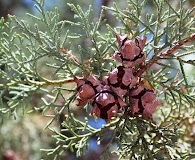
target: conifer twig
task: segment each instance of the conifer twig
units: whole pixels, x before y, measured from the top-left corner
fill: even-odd
[[[177,50],[182,46],[187,43],[191,42],[191,41],[195,40],[195,33],[193,34],[189,37],[183,40],[184,41],[177,42],[174,46],[170,48],[165,52],[160,53],[160,55],[156,56],[155,57],[155,58],[150,61],[150,62],[145,65],[141,66],[139,70],[136,73],[137,76],[140,76],[149,68],[155,63],[159,60],[164,57],[170,56],[173,52]]]

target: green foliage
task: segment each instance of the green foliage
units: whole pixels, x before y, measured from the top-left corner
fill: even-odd
[[[18,110],[22,109],[24,113],[30,108],[30,112],[41,112],[46,117],[51,118],[45,128],[51,130],[56,143],[54,148],[46,149],[41,149],[49,155],[53,155],[54,159],[62,159],[62,157],[70,152],[75,153],[77,157],[82,156],[89,147],[88,141],[95,136],[98,144],[106,141],[105,150],[100,157],[104,160],[108,156],[115,156],[119,159],[156,159],[160,160],[173,159],[192,159],[195,151],[193,136],[194,125],[195,87],[195,82],[193,78],[195,74],[194,69],[195,65],[193,57],[195,48],[193,35],[195,28],[194,8],[188,9],[186,0],[180,0],[174,7],[171,1],[165,0],[155,0],[152,2],[154,7],[151,12],[146,13],[147,7],[150,7],[146,1],[132,0],[127,0],[128,6],[124,11],[119,8],[115,2],[112,7],[103,7],[98,20],[94,21],[90,17],[93,12],[92,6],[85,12],[79,5],[67,4],[75,15],[73,20],[61,20],[57,7],[52,11],[44,12],[44,0],[36,1],[36,7],[40,13],[40,17],[30,14],[27,15],[35,22],[34,26],[30,26],[26,21],[20,20],[16,17],[10,15],[7,22],[2,18],[0,22],[0,64],[1,68],[0,73],[0,92],[1,96],[0,105],[0,114],[3,121],[6,114],[16,117]],[[155,89],[159,99],[163,102],[163,106],[157,109],[154,115],[154,122],[145,120],[140,117],[131,117],[125,114],[98,129],[90,126],[88,122],[90,118],[90,105],[83,108],[78,108],[74,101],[77,94],[73,80],[75,76],[79,77],[86,76],[91,72],[100,77],[104,76],[117,64],[111,57],[117,47],[115,36],[117,34],[127,34],[132,40],[137,36],[146,36],[148,37],[144,52],[148,59],[139,73],[143,72],[142,77]],[[104,11],[112,13],[111,19],[116,19],[117,23],[114,27],[104,22]],[[66,30],[68,26],[77,28],[73,32]],[[191,70],[187,72],[185,63],[190,66]],[[57,128],[50,124],[60,122]],[[63,116],[63,122],[59,121],[61,116]],[[36,100],[37,106],[32,102]],[[110,133],[108,137],[105,133]]]

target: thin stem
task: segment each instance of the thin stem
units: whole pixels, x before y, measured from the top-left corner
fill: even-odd
[[[182,41],[178,42],[172,47],[165,52],[160,53],[160,55],[156,56],[150,60],[150,62],[145,65],[140,67],[140,68],[136,73],[137,76],[140,76],[147,70],[155,63],[162,58],[169,56],[171,56],[173,52],[177,50],[182,46],[187,43],[191,42],[191,41],[195,40],[195,34],[192,34],[191,36]]]

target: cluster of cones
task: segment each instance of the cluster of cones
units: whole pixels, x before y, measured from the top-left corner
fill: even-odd
[[[88,103],[93,107],[91,114],[104,119],[108,124],[112,117],[116,117],[118,115],[126,113],[132,116],[142,115],[145,119],[152,119],[152,115],[155,109],[161,104],[156,98],[154,91],[151,87],[145,87],[141,81],[141,76],[137,76],[136,72],[141,64],[145,62],[146,58],[145,54],[143,52],[143,48],[146,42],[146,38],[136,37],[134,41],[128,39],[127,35],[122,36],[116,35],[119,50],[114,53],[113,57],[118,61],[120,65],[105,76],[101,79],[96,77],[92,73],[85,79],[81,79],[75,78],[75,82],[77,83],[77,89],[78,93],[77,98],[78,102],[77,106],[83,106]]]

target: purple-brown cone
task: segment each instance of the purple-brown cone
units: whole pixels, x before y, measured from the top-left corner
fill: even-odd
[[[134,67],[134,66],[139,64],[145,61],[146,58],[143,52],[142,51],[146,41],[146,37],[142,38],[140,37],[136,37],[136,39],[134,43],[132,40],[128,40],[127,37],[118,35],[116,35],[117,40],[119,48],[119,51],[116,51],[113,56],[116,60],[124,65],[124,66],[129,67]]]
[[[78,97],[77,95],[78,104],[76,105],[81,106],[82,106],[86,104],[89,100],[95,96],[97,92],[99,92],[102,88],[103,87],[99,80],[93,75],[91,73],[88,78],[86,80],[82,80],[75,78],[75,82],[77,83]]]
[[[136,84],[138,79],[137,77],[133,75],[132,68],[125,68],[124,66],[120,66],[116,68],[112,71],[108,73],[107,83],[116,94],[121,97],[125,95],[128,91],[130,89]]]
[[[112,117],[116,117],[116,113],[124,111],[123,110],[124,106],[126,106],[126,103],[112,91],[110,90],[108,86],[106,87],[105,85],[105,88],[96,95],[92,103],[91,104],[93,107],[92,111],[92,115],[96,115],[96,116],[106,120],[107,123],[110,122],[110,121]]]
[[[152,119],[152,115],[156,108],[160,105],[161,105],[161,102],[156,99],[156,95],[155,95],[153,90],[147,89],[142,86],[139,85],[139,86],[131,90],[130,91],[129,100],[132,105],[130,107],[130,112],[132,116],[135,116],[136,114],[140,114],[145,118],[147,118]]]

